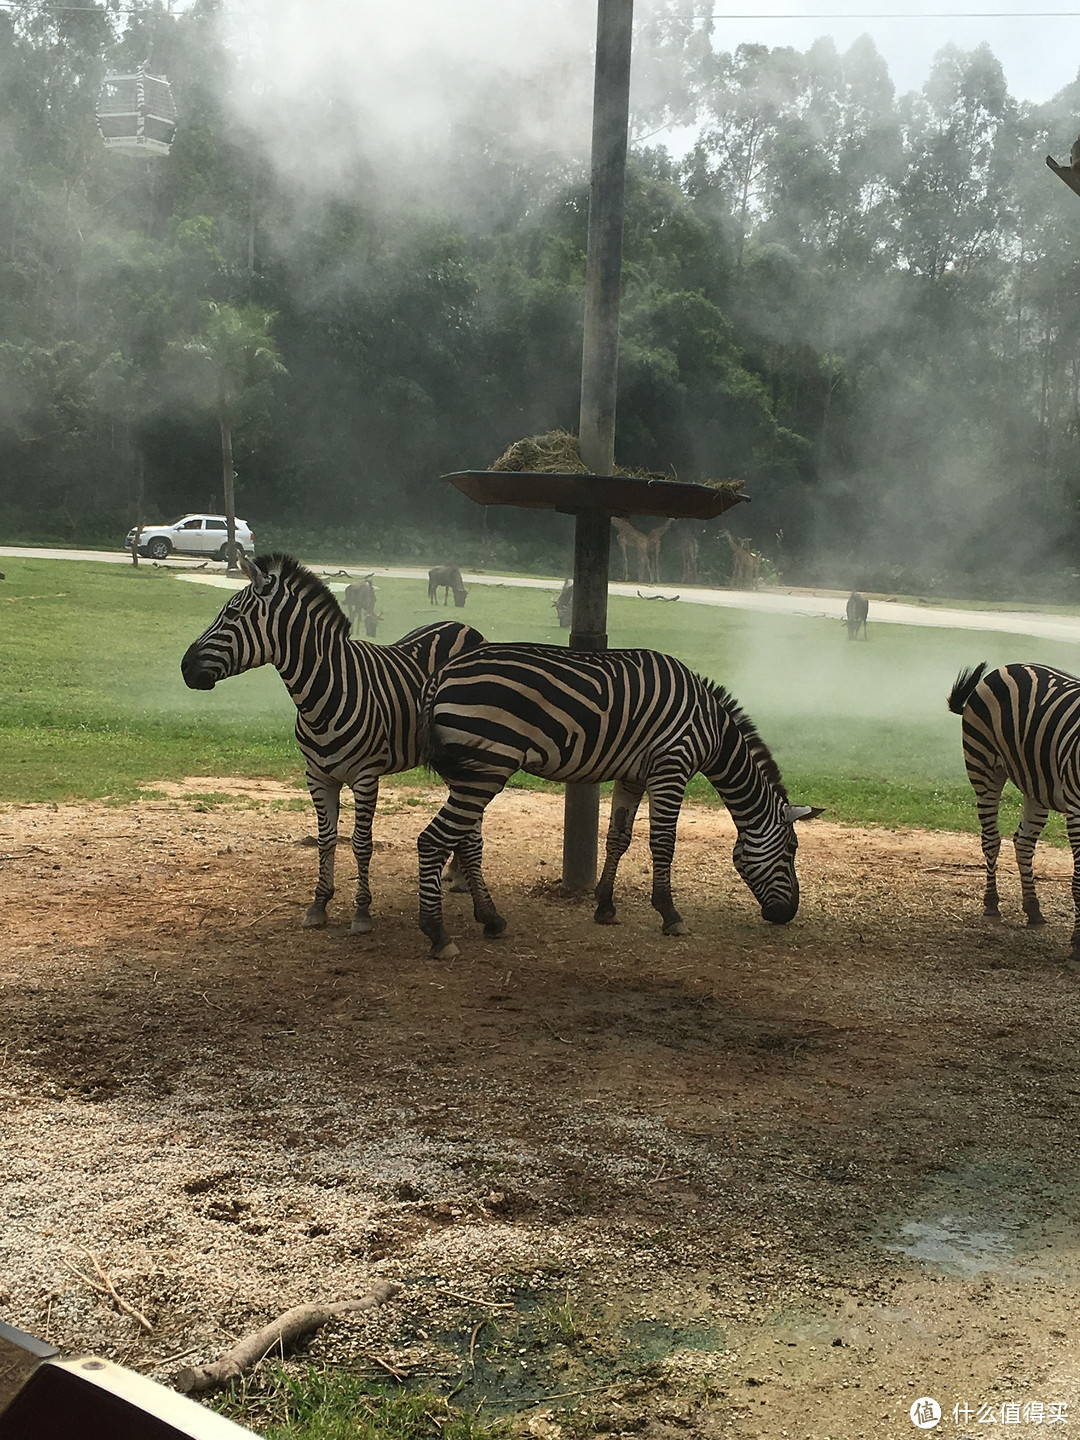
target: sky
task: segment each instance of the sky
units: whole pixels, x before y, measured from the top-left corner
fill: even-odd
[[[497,108],[507,131],[532,131],[535,144],[568,154],[587,153],[591,99],[591,51],[596,29],[596,0],[384,0],[226,0],[238,45],[269,82],[254,88],[249,99],[286,167],[295,116],[314,100],[334,103],[340,121],[313,153],[308,135],[297,146],[291,167],[307,178],[324,169],[328,180],[357,152],[377,153],[380,137],[392,137],[421,152],[468,103],[522,70],[529,73],[529,85],[500,98]],[[1003,66],[1011,93],[1019,100],[1044,103],[1076,78],[1080,65],[1080,0],[726,0],[727,19],[717,0],[713,45],[726,51],[748,42],[805,50],[827,33],[842,52],[866,33],[887,62],[897,94],[922,88],[936,53],[949,42],[968,52],[985,41]],[[674,130],[653,133],[654,141],[678,153],[690,137]],[[635,0],[635,18],[645,19],[653,0]],[[702,0],[687,0],[700,15]]]
[[[1003,66],[1010,91],[1017,99],[1043,103],[1076,78],[1080,66],[1080,5],[1059,0],[945,0],[854,0],[854,4],[829,0],[757,0],[753,5],[732,0],[715,8],[715,44],[726,51],[743,42],[791,46],[804,52],[820,35],[831,34],[841,52],[862,34],[869,34],[888,65],[897,93],[920,89],[927,78],[934,55],[949,42],[968,51],[985,41]],[[764,19],[765,15],[855,16],[860,18]],[[742,16],[757,12],[756,19],[722,18],[725,13]],[[1052,18],[1047,12],[1065,16],[1071,11],[1069,18]],[[1008,13],[1010,18],[984,18]],[[912,18],[884,18],[899,15]]]

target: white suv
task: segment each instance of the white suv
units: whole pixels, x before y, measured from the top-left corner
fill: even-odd
[[[155,560],[163,560],[172,552],[209,557],[223,561],[227,561],[227,522],[224,516],[199,514],[185,516],[170,525],[143,525],[139,540],[139,553]],[[237,518],[235,523],[237,557],[254,553],[254,536],[246,522]],[[134,527],[128,534],[124,545],[130,550],[134,544],[136,532]]]

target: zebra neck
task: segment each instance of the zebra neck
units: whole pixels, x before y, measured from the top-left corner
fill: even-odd
[[[700,768],[721,796],[738,829],[753,828],[771,819],[771,811],[784,800],[781,789],[768,773],[761,758],[733,718],[725,714],[716,753]],[[769,768],[776,768],[770,757],[768,762]]]
[[[276,667],[297,709],[303,712],[324,708],[328,697],[356,687],[358,664],[353,642],[325,632],[321,634],[313,630],[307,633],[296,646],[285,653]]]

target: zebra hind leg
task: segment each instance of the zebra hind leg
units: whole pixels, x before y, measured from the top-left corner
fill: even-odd
[[[1000,852],[1001,840],[998,822],[999,801],[1005,777],[1003,772],[1000,777],[996,775],[990,780],[975,784],[978,815],[981,827],[981,841],[986,871],[983,914],[985,918],[1000,920],[1000,905],[996,877],[997,860]]]
[[[635,817],[643,793],[643,787],[631,785],[624,781],[618,781],[613,789],[604,867],[594,893],[597,903],[593,919],[599,924],[618,924],[613,898],[614,885],[619,863],[631,841]]]
[[[327,904],[335,893],[334,878],[339,810],[340,785],[309,773],[308,784],[318,821],[318,841],[319,875],[313,899],[302,921],[303,928],[324,928],[327,923]]]
[[[1033,865],[1035,848],[1048,817],[1048,810],[1025,795],[1021,820],[1013,839],[1014,848],[1021,880],[1023,909],[1029,926],[1040,926],[1046,923],[1037,897]]]
[[[482,858],[483,842],[482,831],[479,826],[459,843],[455,853],[460,862],[467,886],[472,895],[474,920],[483,926],[485,938],[498,938],[505,931],[506,921],[496,910],[482,873]]]
[[[477,841],[485,807],[506,783],[510,773],[487,776],[471,776],[467,786],[451,783],[450,795],[442,808],[417,839],[419,867],[419,927],[431,943],[433,957],[440,959],[454,958],[459,952],[444,924],[442,910],[442,869],[452,851],[462,852],[476,908],[477,892],[473,887],[479,872],[479,850],[468,842],[475,830]],[[482,923],[502,922],[492,905],[490,915],[477,914]]]

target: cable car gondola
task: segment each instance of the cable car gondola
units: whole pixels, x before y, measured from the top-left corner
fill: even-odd
[[[135,154],[168,155],[176,131],[177,112],[169,81],[165,78],[148,74],[143,66],[133,73],[106,75],[96,107],[96,117],[103,142],[107,148]]]

